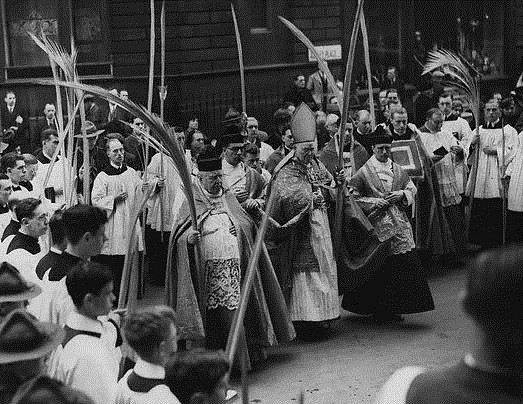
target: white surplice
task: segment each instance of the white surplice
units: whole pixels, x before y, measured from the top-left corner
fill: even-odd
[[[518,141],[517,132],[511,125],[505,125],[503,129],[499,128],[495,129],[487,129],[482,126],[479,129],[479,135],[480,139],[479,148],[479,161],[475,189],[473,197],[482,199],[493,198],[501,198],[500,188],[501,190],[501,179],[503,168],[503,159],[506,167],[510,164],[515,154]],[[487,146],[496,149],[498,155],[488,155],[482,150]],[[467,189],[471,192],[472,182],[472,175],[469,178]],[[503,152],[503,143],[504,141],[505,147]]]
[[[101,253],[105,255],[125,255],[128,249],[130,228],[133,213],[140,205],[142,198],[142,182],[136,171],[132,167],[128,167],[123,173],[116,175],[110,175],[103,171],[98,174],[94,181],[91,197],[93,205],[101,208],[106,211],[108,218],[108,222],[105,226],[105,234],[107,238]],[[139,250],[143,250],[142,235],[140,223],[137,220],[136,227],[136,232],[138,239]],[[114,199],[123,192],[127,192],[128,196],[126,200],[115,206]]]

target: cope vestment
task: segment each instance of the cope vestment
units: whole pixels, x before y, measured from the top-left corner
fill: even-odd
[[[241,162],[235,166],[233,166],[223,159],[222,161],[223,181],[224,187],[228,189],[232,192],[236,190],[246,191],[249,194],[247,198],[256,200],[261,208],[263,209],[265,203],[264,199],[265,193],[265,188],[266,184],[262,176],[254,169]],[[244,199],[238,199],[238,201],[243,208]]]
[[[416,188],[412,181],[403,169],[389,159],[385,163],[378,161],[374,155],[351,179],[349,186],[356,199],[374,226],[380,241],[390,240],[389,254],[382,267],[366,282],[350,293],[344,295],[342,306],[349,311],[361,314],[378,314],[383,313],[406,314],[432,310],[434,305],[429,287],[422,273],[422,269],[416,252],[412,228],[406,213],[405,208],[413,203],[416,192]],[[403,191],[404,197],[402,201],[385,209],[379,209],[377,205],[378,200],[384,198],[392,191]]]
[[[290,316],[293,321],[323,321],[336,319],[339,315],[337,268],[332,249],[332,243],[327,210],[327,204],[330,197],[329,188],[333,180],[332,176],[320,161],[313,159],[310,165],[306,166],[294,157],[294,152],[291,152],[275,169],[269,188],[270,198],[275,197],[274,209],[268,213],[279,225],[267,232],[266,241],[281,287],[286,298]],[[313,204],[314,193],[321,194],[321,203]],[[289,222],[293,222],[293,226],[288,226]]]
[[[177,218],[174,234],[175,248],[173,255],[173,270],[166,274],[166,288],[167,304],[174,308],[177,314],[177,328],[180,339],[200,339],[205,337],[207,346],[216,347],[225,344],[235,310],[238,305],[239,294],[252,251],[257,228],[251,218],[240,206],[235,196],[229,192],[213,197],[204,191],[200,184],[195,182],[193,189],[198,227],[201,234],[199,265],[195,265],[196,260],[195,247],[186,241],[191,225],[188,203],[184,201]],[[295,333],[286,311],[284,301],[273,266],[264,247],[259,259],[244,323],[250,358],[254,360],[254,353],[262,347],[271,346],[294,339]],[[203,272],[197,274],[197,267]]]
[[[400,135],[395,132],[392,124],[388,125],[394,140],[415,140],[420,156],[423,169],[424,177],[420,178],[413,177],[412,179],[417,189],[414,206],[414,231],[416,247],[420,250],[430,253],[430,255],[443,255],[453,252],[453,246],[450,228],[445,216],[435,167],[420,137],[420,132],[414,125],[409,123],[404,134]]]

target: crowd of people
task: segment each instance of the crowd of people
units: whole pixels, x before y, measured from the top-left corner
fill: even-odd
[[[461,268],[477,251],[483,252],[470,266],[463,307],[477,325],[478,345],[457,366],[440,372],[411,367],[397,371],[382,389],[378,399],[381,404],[403,395],[406,402],[472,402],[479,397],[493,397],[505,403],[522,402],[521,253],[517,247],[490,250],[508,243],[523,241],[523,144],[519,139],[523,118],[523,86],[506,97],[485,99],[481,125],[477,129],[461,116],[464,107],[458,92],[438,85],[438,74],[434,74],[434,91],[418,100],[425,119],[415,126],[402,102],[406,90],[394,67],[389,68],[377,107],[351,111],[349,120],[342,125],[334,93],[321,70],[308,78],[299,73],[266,132],[257,118],[230,108],[220,133],[206,134],[199,130],[197,116],[186,126],[170,126],[171,142],[183,150],[192,185],[192,201],[187,200],[179,168],[171,156],[149,149],[139,132],[148,130],[143,121],[112,102],[104,107],[90,93],[85,96],[86,120],[73,137],[77,165],[71,165],[61,141],[54,102],[46,103],[38,142],[30,135],[13,91],[6,92],[2,114],[3,133],[0,166],[0,403],[44,402],[119,403],[225,403],[230,372],[239,366],[243,352],[247,354],[249,369],[267,358],[267,348],[298,339],[305,341],[328,337],[343,308],[373,323],[406,321],[404,315],[434,310],[435,304],[426,278],[434,264]],[[164,304],[130,311],[114,305],[125,286],[121,276],[130,244],[145,258],[135,269],[149,284],[166,287]],[[235,314],[240,307],[245,278],[255,249],[258,255],[236,358],[231,363],[224,353]],[[265,218],[268,224],[260,251],[255,247],[258,228]],[[145,197],[145,212],[132,232],[133,219]],[[89,167],[84,165],[82,138],[87,137]],[[110,89],[114,95],[127,99],[126,89]],[[86,201],[83,181],[88,177],[90,198]]]

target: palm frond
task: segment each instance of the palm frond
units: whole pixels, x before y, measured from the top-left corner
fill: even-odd
[[[422,74],[430,73],[437,70],[441,71],[445,76],[443,80],[444,84],[458,88],[470,105],[476,121],[476,127],[479,127],[480,92],[477,78],[479,73],[471,68],[470,64],[465,64],[463,59],[458,55],[449,50],[442,49],[429,52]]]
[[[335,80],[326,62],[320,56],[313,44],[305,34],[291,22],[282,16],[278,16],[281,22],[286,25],[289,29],[308,49],[316,58],[318,63],[318,67],[326,76],[327,81],[330,87],[335,91],[338,102],[338,106],[341,114],[343,107],[343,97],[340,90],[338,88]]]
[[[245,82],[245,74],[243,56],[243,50],[242,45],[238,23],[233,3],[231,3],[231,12],[233,19],[236,41],[238,53],[239,66],[240,74],[240,81],[242,101],[242,112],[247,113],[246,87]]]
[[[158,116],[150,112],[145,108],[137,104],[130,100],[125,100],[116,95],[112,94],[107,90],[98,86],[91,85],[75,82],[58,81],[56,84],[62,87],[75,89],[94,94],[109,102],[116,104],[133,115],[140,118],[150,129],[150,133],[143,136],[149,136],[149,139],[155,139],[155,143],[161,148],[163,147],[167,154],[171,157],[180,176],[190,209],[193,223],[197,224],[192,187],[192,182],[191,175],[187,166],[185,158],[185,154],[178,142],[173,139],[169,134],[169,128]],[[35,80],[35,83],[43,85],[55,85],[55,82],[48,80]]]

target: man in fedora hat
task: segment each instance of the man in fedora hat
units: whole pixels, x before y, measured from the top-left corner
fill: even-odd
[[[107,118],[104,114],[103,110],[95,101],[94,95],[90,93],[86,93],[84,96],[85,117],[86,121],[93,123],[97,129],[103,129],[107,122]]]
[[[65,333],[63,329],[55,324],[40,322],[23,309],[18,309],[8,314],[0,324],[0,404],[8,403],[22,383],[44,372],[44,360],[62,341]]]
[[[10,313],[10,312],[20,308],[26,308],[30,300],[40,295],[42,291],[41,287],[35,283],[29,282],[25,280],[17,269],[12,265],[6,262],[2,262],[0,265],[0,321]]]

